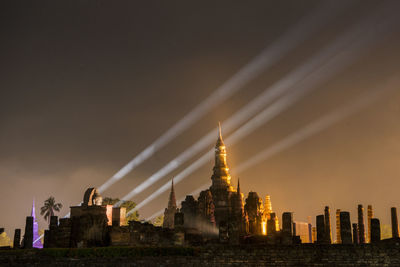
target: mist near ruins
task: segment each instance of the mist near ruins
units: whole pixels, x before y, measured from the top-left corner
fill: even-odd
[[[0,225],[12,239],[14,228],[22,228],[35,198],[37,210],[50,195],[64,206],[59,216],[65,215],[70,207],[79,203],[86,188],[98,187],[207,97],[218,87],[315,7],[319,1],[289,1],[291,8],[279,1],[265,1],[253,6],[221,1],[211,4],[181,2],[177,5],[159,1],[156,7],[149,2],[143,3],[122,2],[105,4],[73,1],[69,3],[46,2],[39,6],[9,2],[0,12],[2,43],[0,67],[2,75],[0,82],[0,191],[2,202],[0,206]],[[357,204],[373,205],[375,215],[384,225],[390,223],[390,207],[399,207],[400,169],[400,84],[390,94],[386,94],[367,107],[319,133],[240,173],[231,176],[234,188],[239,180],[245,199],[249,191],[257,191],[260,197],[271,196],[272,208],[280,220],[283,211],[294,212],[294,221],[306,221],[310,215],[314,225],[316,214],[322,214],[324,206],[329,205],[332,215],[336,209],[351,212],[351,220],[356,221]],[[391,76],[400,74],[400,26],[398,25],[364,54],[272,120],[232,146],[227,145],[227,162],[231,169],[316,119],[342,105],[350,104],[367,92],[385,83]],[[372,13],[381,1],[355,1],[346,11],[339,14],[323,29],[288,53],[272,67],[265,70],[242,89],[198,121],[120,181],[102,193],[103,197],[122,197],[218,125],[270,86],[339,36],[359,19]],[[209,162],[175,187],[176,198],[180,199],[211,179],[213,160],[211,156]],[[214,144],[131,200],[138,203],[208,150],[213,148]],[[166,207],[168,191],[138,211],[142,219]],[[37,214],[40,229],[47,228],[47,223]],[[230,135],[222,129],[225,139]]]

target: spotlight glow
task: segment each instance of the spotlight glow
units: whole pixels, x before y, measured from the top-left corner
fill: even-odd
[[[356,38],[361,34],[360,29],[361,25],[357,25],[357,27],[353,28],[340,38],[326,48],[321,50],[308,61],[296,69],[274,84],[223,123],[224,132],[229,132],[243,123],[247,121],[264,107],[280,96],[296,86],[296,91],[288,97],[280,100],[262,113],[264,115],[257,115],[261,118],[253,121],[253,126],[244,127],[240,128],[235,134],[241,136],[249,133],[262,124],[271,119],[290,106],[308,92],[314,88],[315,84],[311,81],[307,84],[297,85],[310,75],[320,76],[314,79],[314,83],[318,83],[328,75],[331,75],[334,71],[332,65],[336,64],[339,66],[342,62],[334,63],[328,66],[329,70],[324,73],[320,72],[314,73],[320,68],[327,68],[321,66],[336,54],[345,49],[348,44],[357,40]],[[162,168],[132,190],[121,199],[115,206],[119,206],[126,200],[130,199],[142,192],[156,182],[180,166],[198,153],[211,145],[215,140],[215,131],[213,130],[206,135]],[[237,132],[240,131],[248,131],[248,133]],[[338,60],[344,60],[342,56]],[[267,118],[262,117],[267,116]]]
[[[236,142],[252,132],[260,126],[278,115],[283,111],[288,108],[324,81],[331,77],[350,63],[362,54],[379,40],[382,34],[387,33],[394,21],[393,13],[388,14],[389,6],[382,11],[368,19],[363,20],[352,27],[340,38],[332,45],[322,51],[319,56],[325,59],[330,58],[328,62],[298,83],[295,90],[282,97],[265,109],[252,119],[238,129],[226,139],[226,143],[232,144]],[[176,176],[174,179],[175,184],[179,182],[189,175],[208,161],[212,155],[214,151],[209,151]],[[133,209],[126,214],[128,215],[142,207],[154,199],[169,188],[170,181],[169,181],[141,202]],[[368,36],[363,35],[366,28],[371,28]],[[331,53],[335,51],[342,51],[334,56]],[[385,18],[384,22],[381,18]]]
[[[388,93],[391,91],[395,90],[400,82],[398,78],[392,78],[387,84],[385,89],[380,88],[380,89],[371,90],[361,98],[357,99],[350,105],[338,109],[309,124],[275,144],[260,152],[231,171],[235,174],[242,172],[255,165],[260,163],[277,154],[324,130],[346,118],[366,107],[378,99],[384,94]],[[208,182],[191,193],[191,195],[196,195],[209,185]],[[152,215],[148,219],[154,218],[162,214],[163,210],[161,210]],[[181,199],[179,202],[183,201],[185,199]],[[148,203],[144,203],[141,206]]]
[[[122,168],[97,189],[101,193],[106,190],[113,184],[125,176],[144,161],[153,156],[156,152],[167,144],[177,136],[186,130],[209,111],[214,108],[240,90],[249,82],[275,63],[287,53],[306,40],[315,33],[323,28],[326,23],[351,4],[354,1],[336,1],[332,0],[320,5],[311,11],[309,16],[302,18],[295,26],[285,33],[257,56],[217,89],[201,103],[168,130],[160,137]],[[174,166],[173,162],[170,167]]]

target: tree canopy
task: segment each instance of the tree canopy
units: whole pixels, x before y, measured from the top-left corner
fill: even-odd
[[[49,198],[45,200],[44,204],[41,208],[40,214],[45,216],[43,218],[49,222],[50,221],[50,217],[53,216],[55,211],[58,212],[60,211],[63,205],[60,203],[56,203],[55,198],[52,196],[49,197]]]

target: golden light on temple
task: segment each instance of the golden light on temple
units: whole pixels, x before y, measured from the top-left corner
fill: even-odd
[[[262,235],[267,235],[267,225],[266,221],[262,221]]]

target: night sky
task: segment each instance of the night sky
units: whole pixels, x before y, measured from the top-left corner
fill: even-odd
[[[32,199],[36,201],[37,216],[45,199],[52,195],[64,206],[59,216],[66,215],[70,206],[79,204],[87,187],[98,187],[205,99],[217,88],[302,19],[310,15],[323,1],[196,1],[86,1],[3,1],[0,5],[0,197],[0,224],[12,238],[14,229],[24,227],[25,217],[30,214]],[[391,89],[367,107],[315,135],[232,177],[235,187],[239,176],[242,192],[257,191],[262,198],[269,194],[280,219],[283,211],[293,211],[295,220],[304,221],[321,213],[325,205],[329,205],[332,213],[338,208],[350,211],[352,220],[356,219],[356,204],[373,205],[376,217],[381,218],[383,224],[389,224],[390,206],[400,207],[400,82],[390,84]],[[391,78],[399,76],[400,58],[400,24],[398,20],[390,30],[382,34],[360,55],[292,106],[233,145],[227,144],[228,164],[231,169],[311,122],[343,105],[350,105],[370,90],[381,90]],[[311,58],[317,52],[336,40],[357,21],[372,15],[382,6],[391,5],[393,10],[400,13],[400,1],[352,1],[320,30],[301,43],[232,96],[208,113],[123,179],[104,192],[103,196],[122,197],[214,128],[216,142],[218,121],[222,122],[259,95],[267,88]],[[178,200],[211,179],[213,157],[210,161],[175,187]],[[135,203],[141,201],[213,146],[212,144],[194,158],[134,198]],[[167,206],[168,192],[139,211],[142,219]],[[46,228],[46,222],[40,217],[39,228]],[[364,33],[367,37],[374,28],[366,28]],[[224,139],[232,134],[223,130]]]

